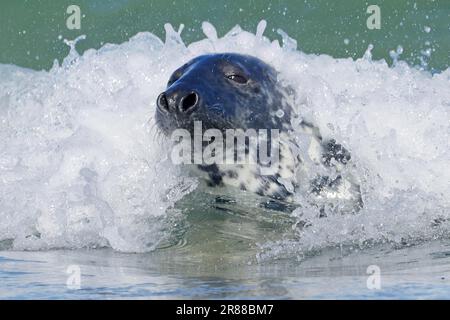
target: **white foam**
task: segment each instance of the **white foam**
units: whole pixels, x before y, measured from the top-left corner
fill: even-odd
[[[434,75],[397,61],[394,67],[389,67],[385,61],[371,61],[370,47],[362,60],[336,59],[326,55],[307,55],[295,49],[298,44],[281,31],[284,46],[263,36],[265,23],[259,24],[257,35],[242,30],[237,26],[221,39],[212,25],[206,22],[203,26],[207,38],[185,46],[181,38],[182,26],[177,33],[171,25],[166,25],[166,43],[149,33],[140,33],[121,45],[108,44],[97,50],[88,50],[80,58],[73,49],[61,66],[56,64],[51,71],[33,71],[10,65],[0,65],[0,242],[10,238],[14,249],[36,249],[110,246],[117,250],[136,252],[149,251],[169,236],[171,227],[182,217],[169,210],[177,200],[195,187],[195,181],[185,177],[167,160],[165,143],[159,143],[152,128],[156,96],[162,91],[171,72],[195,56],[211,52],[236,52],[254,55],[273,65],[295,90],[297,103],[303,117],[315,123],[325,138],[333,137],[352,152],[352,174],[360,178],[365,208],[355,215],[330,215],[326,218],[317,218],[317,209],[304,207],[293,212],[300,219],[310,221],[311,226],[298,231],[298,239],[265,244],[260,258],[296,254],[329,246],[385,241],[401,242],[407,239],[426,239],[444,236],[450,229],[448,224],[450,200],[449,193],[450,69]],[[296,199],[301,202],[303,195],[299,193]]]
[[[167,209],[195,186],[195,182],[179,176],[179,170],[168,161],[164,144],[155,137],[153,121],[155,94],[165,88],[163,79],[178,65],[179,59],[173,63],[165,63],[164,50],[170,50],[175,44],[164,45],[159,39],[147,33],[141,33],[122,45],[106,45],[99,50],[88,50],[81,58],[74,50],[75,42],[68,42],[72,50],[61,66],[55,65],[50,72],[39,72],[6,65],[0,65],[1,118],[0,203],[0,240],[13,239],[13,249],[36,249],[110,246],[121,251],[141,252],[151,250],[170,235],[170,223],[176,224],[176,212],[166,213]]]

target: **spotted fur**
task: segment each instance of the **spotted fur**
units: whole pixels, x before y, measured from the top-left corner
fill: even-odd
[[[348,175],[342,175],[345,168],[351,161],[350,153],[334,140],[324,141],[315,125],[302,121],[294,133],[291,121],[295,114],[289,90],[278,81],[277,72],[271,67],[255,57],[227,53],[201,56],[192,60],[174,72],[169,81],[166,91],[159,96],[156,117],[158,126],[164,133],[169,134],[179,127],[193,132],[194,121],[202,121],[205,129],[217,129],[223,132],[228,129],[277,129],[280,133],[279,160],[276,164],[274,171],[268,175],[265,167],[259,164],[222,164],[196,165],[197,172],[204,177],[210,187],[227,185],[278,200],[292,201],[297,190],[301,189],[323,204],[328,200],[339,199],[349,200],[356,209],[362,205],[358,184]],[[303,151],[296,138],[301,133],[309,138],[309,146]]]

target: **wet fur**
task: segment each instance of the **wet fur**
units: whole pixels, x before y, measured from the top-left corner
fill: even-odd
[[[261,167],[257,165],[223,164],[201,165],[196,166],[198,174],[204,177],[210,187],[229,185],[245,191],[252,192],[278,200],[291,201],[300,183],[309,185],[309,194],[318,199],[324,200],[342,197],[351,201],[356,211],[362,206],[359,187],[355,182],[338,175],[333,178],[328,176],[320,175],[310,181],[298,181],[302,170],[309,170],[304,165],[304,160],[295,140],[291,123],[293,108],[288,101],[287,92],[278,82],[276,70],[254,57],[235,54],[215,54],[197,57],[174,72],[169,81],[166,92],[170,93],[195,89],[201,96],[202,104],[198,111],[189,115],[167,114],[158,110],[156,116],[156,122],[161,131],[168,135],[175,129],[180,127],[192,131],[192,121],[201,121],[205,125],[204,129],[215,128],[223,131],[227,129],[278,129],[281,133],[280,161],[277,173],[273,175],[261,175]],[[310,156],[316,164],[338,172],[351,161],[350,153],[334,140],[323,141],[319,131],[313,124],[302,122],[299,129],[311,137]],[[233,70],[233,65],[250,77],[246,86],[237,85],[224,80],[227,70]],[[276,115],[277,110],[283,110],[283,116]]]

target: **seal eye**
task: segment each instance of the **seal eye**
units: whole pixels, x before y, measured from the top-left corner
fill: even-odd
[[[228,74],[230,75],[226,75],[227,79],[228,79],[235,82],[240,84],[244,84],[248,82],[248,79],[241,75],[237,74]]]

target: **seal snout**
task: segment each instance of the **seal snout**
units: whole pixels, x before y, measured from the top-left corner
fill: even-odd
[[[185,114],[193,112],[198,107],[199,103],[199,95],[195,91],[187,92],[174,91],[170,92],[167,91],[160,94],[157,99],[157,105],[160,110],[167,113]]]

